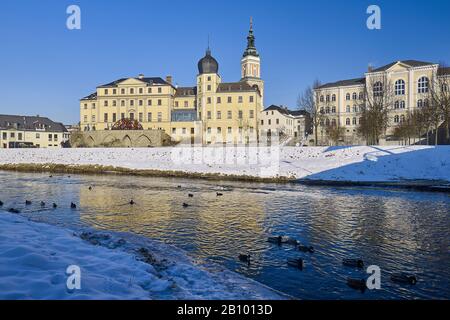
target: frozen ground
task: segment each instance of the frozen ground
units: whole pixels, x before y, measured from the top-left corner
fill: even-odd
[[[128,234],[99,232],[95,231],[72,231],[58,227],[30,221],[23,217],[0,211],[0,299],[159,299],[284,299],[285,297],[258,283],[215,265],[193,261],[177,248],[144,238]],[[66,270],[69,265],[78,265],[81,270],[81,290],[68,290],[66,284],[68,277]]]
[[[111,166],[135,170],[161,170],[200,174],[233,175],[256,177],[344,181],[369,181],[386,182],[412,180],[441,180],[450,181],[450,146],[400,146],[378,147],[359,146],[355,147],[260,147],[213,147],[186,147],[139,149],[56,149],[52,150],[42,149],[0,149],[0,165],[11,164],[33,164],[37,165],[58,164],[71,166],[82,165],[92,165]]]

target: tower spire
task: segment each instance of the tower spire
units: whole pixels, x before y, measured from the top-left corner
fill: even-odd
[[[247,37],[247,47],[245,51],[244,52],[243,57],[249,56],[249,55],[257,57],[259,57],[259,54],[255,46],[255,38],[253,32],[253,19],[254,18],[250,17],[250,26],[249,33]]]
[[[210,37],[208,33],[207,44],[207,48],[206,53],[207,55],[211,55],[210,44]]]

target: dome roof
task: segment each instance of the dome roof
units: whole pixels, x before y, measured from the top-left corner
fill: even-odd
[[[218,63],[215,58],[211,56],[211,51],[208,49],[206,52],[206,56],[199,60],[198,64],[199,74],[212,73],[218,73],[218,69],[219,67]]]

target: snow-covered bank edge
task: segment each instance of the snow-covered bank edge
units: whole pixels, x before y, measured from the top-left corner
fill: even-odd
[[[291,298],[253,280],[240,275],[218,265],[203,261],[195,261],[179,248],[134,234],[103,231],[86,228],[74,230],[32,221],[22,216],[5,212],[0,209],[0,299],[146,299],[236,299],[240,300],[279,299]],[[81,269],[81,290],[68,290],[66,286],[66,268],[70,265],[78,265]]]

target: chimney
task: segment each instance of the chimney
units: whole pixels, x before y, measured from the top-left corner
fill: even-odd
[[[166,82],[169,82],[167,83],[172,84],[172,76],[168,75],[167,77],[166,75]]]
[[[138,77],[140,79],[144,79],[144,74],[139,74]]]
[[[373,71],[373,67],[370,63],[368,66],[368,71],[369,73]]]

